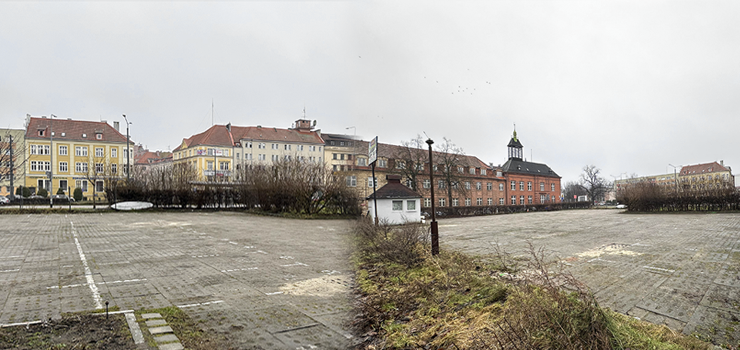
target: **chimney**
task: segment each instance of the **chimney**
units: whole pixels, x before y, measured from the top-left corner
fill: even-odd
[[[120,122],[118,121],[114,121],[113,124],[114,129],[119,132],[120,132],[119,127],[120,129]]]
[[[230,132],[231,132],[231,123],[228,123],[226,126],[227,131]]]
[[[311,121],[309,120],[304,119],[300,119],[295,122],[295,129],[299,130],[303,130],[310,131],[312,128]]]
[[[401,180],[401,176],[396,174],[387,174],[386,177],[388,183],[399,183],[400,185]]]
[[[724,166],[723,160],[720,160],[720,165],[723,166]]]

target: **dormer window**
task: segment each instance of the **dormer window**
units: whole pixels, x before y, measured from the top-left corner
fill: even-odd
[[[96,139],[101,140],[102,138],[102,134],[100,133],[96,133]]]
[[[45,131],[46,130],[41,129],[43,130],[38,130],[38,136],[43,137],[44,137]]]
[[[82,135],[83,138],[86,138],[87,135],[84,133]]]
[[[65,137],[66,135],[65,131],[64,133],[63,131],[61,134],[62,137]]]

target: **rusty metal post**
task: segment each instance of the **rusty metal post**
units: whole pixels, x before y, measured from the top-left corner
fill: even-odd
[[[439,255],[439,245],[438,228],[438,224],[436,220],[435,198],[434,195],[434,181],[433,174],[434,170],[432,152],[432,144],[434,143],[432,139],[428,139],[426,142],[429,147],[429,159],[430,181],[431,202],[432,214],[431,231],[431,235],[432,255]]]

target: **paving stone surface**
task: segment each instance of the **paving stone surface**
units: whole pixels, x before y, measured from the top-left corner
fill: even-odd
[[[346,241],[352,223],[341,220],[292,220],[226,212],[196,213],[129,213],[25,215],[0,215],[0,324],[40,320],[60,316],[62,312],[93,310],[107,301],[123,310],[179,306],[208,331],[226,333],[236,348],[288,349],[313,346],[323,349],[347,349],[353,342],[345,325],[350,315],[349,287],[352,281]],[[162,319],[161,315],[145,315],[144,319]]]
[[[123,310],[179,306],[209,331],[227,334],[237,348],[290,349],[307,348],[346,349],[355,342],[345,324],[351,317],[350,287],[352,279],[347,240],[352,222],[339,220],[296,220],[255,216],[232,212],[130,213],[23,215],[0,215],[0,324],[41,320],[68,312],[95,310],[107,301]],[[547,249],[564,260],[573,274],[591,287],[601,305],[688,333],[697,332],[712,337],[718,343],[738,345],[740,312],[740,214],[686,214],[654,215],[622,214],[615,210],[583,210],[476,217],[440,220],[440,241],[443,249],[455,249],[477,254],[492,254],[496,245],[513,254],[524,254],[528,242]]]
[[[165,343],[179,341],[179,339],[173,334],[164,334],[166,335],[156,336],[154,338],[157,343]]]
[[[158,313],[145,313],[140,315],[144,319],[159,319],[164,318]]]
[[[175,343],[171,343],[163,344],[159,345],[159,350],[183,350],[184,348],[181,343],[177,342]]]
[[[478,254],[493,254],[496,246],[516,255],[527,255],[528,243],[547,249],[553,257],[557,257],[569,265],[569,271],[589,286],[602,306],[655,323],[664,324],[676,330],[689,334],[696,332],[712,339],[715,344],[740,346],[740,214],[625,214],[618,210],[580,210],[450,219],[439,221],[440,246]]]
[[[150,320],[145,322],[146,326],[149,327],[153,327],[165,325],[168,323],[163,319],[153,319],[155,320]]]
[[[149,328],[149,332],[154,335],[156,334],[171,333],[173,332],[172,328],[168,326],[162,326],[158,327],[155,327]]]

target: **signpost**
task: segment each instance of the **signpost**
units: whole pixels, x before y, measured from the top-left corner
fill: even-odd
[[[369,142],[369,146],[368,155],[371,166],[372,171],[373,191],[375,225],[378,225],[379,221],[378,216],[377,206],[376,185],[377,181],[375,175],[375,163],[377,159],[378,142],[378,138],[377,136]]]

